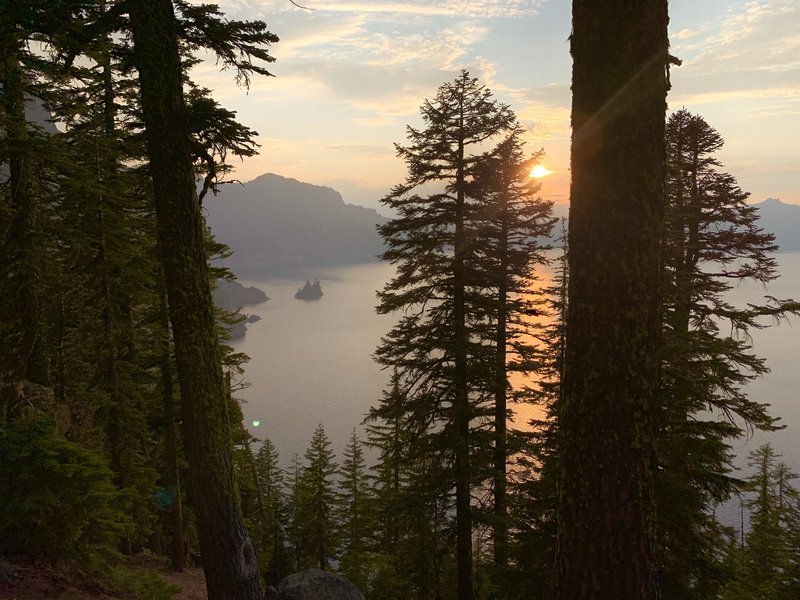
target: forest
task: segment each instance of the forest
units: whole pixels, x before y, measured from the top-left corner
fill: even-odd
[[[202,566],[209,600],[284,598],[279,584],[295,573],[314,568],[344,576],[369,600],[657,599],[787,600],[800,598],[800,486],[769,443],[750,453],[751,477],[739,478],[733,470],[733,444],[754,430],[772,431],[782,426],[762,399],[749,397],[744,385],[768,372],[748,333],[798,314],[798,301],[765,296],[763,303],[733,306],[724,294],[744,280],[767,284],[778,277],[775,238],[759,226],[757,210],[716,155],[725,141],[703,117],[684,108],[667,113],[668,69],[681,61],[669,55],[667,2],[573,2],[573,116],[571,205],[568,223],[557,219],[531,172],[544,156],[524,144],[525,127],[482,81],[463,69],[421,102],[420,119],[394,147],[408,174],[381,199],[394,217],[378,227],[394,276],[377,294],[376,311],[399,317],[374,352],[390,381],[337,459],[323,424],[309,423],[310,442],[304,455],[286,459],[269,439],[256,439],[246,430],[237,394],[246,380],[247,355],[234,351],[227,331],[246,317],[213,304],[212,289],[236,276],[214,260],[231,252],[204,223],[203,203],[234,177],[234,161],[257,154],[256,133],[191,79],[191,68],[208,52],[245,90],[254,77],[270,77],[271,46],[280,42],[264,22],[230,20],[214,5],[178,0],[18,0],[0,7],[0,598],[38,598],[19,574],[37,570],[84,582],[84,597],[169,598],[176,592],[162,575]],[[738,529],[720,523],[714,509],[739,497],[750,527]],[[514,416],[522,404],[534,406],[539,418],[522,422]],[[36,107],[51,115],[52,122],[30,122]]]

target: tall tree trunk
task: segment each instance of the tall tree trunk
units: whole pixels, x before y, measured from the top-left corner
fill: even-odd
[[[136,66],[138,70],[156,210],[158,243],[165,274],[182,401],[183,439],[189,463],[189,482],[190,499],[197,516],[199,537],[209,600],[254,600],[260,596],[255,551],[241,518],[233,472],[231,432],[225,402],[225,389],[203,240],[202,219],[196,193],[190,150],[190,137],[186,121],[175,18],[171,0],[134,0],[129,4]]]
[[[554,597],[563,600],[588,600],[598,598],[659,599],[654,559],[654,496],[655,438],[654,417],[658,379],[658,348],[660,328],[660,257],[664,207],[663,186],[665,171],[664,131],[668,67],[667,0],[650,0],[646,2],[574,0],[571,50],[573,58],[572,153],[572,181],[569,232],[569,284],[563,398],[558,417],[559,492]]]
[[[498,301],[495,364],[495,409],[494,420],[495,436],[494,461],[494,561],[496,565],[505,566],[508,527],[507,516],[507,397],[508,382],[506,363],[507,359],[508,279],[508,245],[509,228],[508,201],[505,197],[502,206],[502,226],[499,251],[500,257],[498,288]]]
[[[469,432],[470,414],[467,375],[467,342],[465,296],[466,279],[464,262],[466,249],[465,222],[465,200],[464,143],[460,140],[458,151],[457,195],[455,217],[454,261],[454,380],[455,464],[457,565],[457,600],[473,600],[474,596],[472,578],[472,529],[470,493],[471,474],[470,463]]]
[[[23,44],[11,2],[0,6],[0,80],[4,118],[3,128],[8,150],[8,218],[0,231],[0,252],[3,257],[0,278],[3,313],[3,343],[0,375],[4,380],[0,386],[0,418],[21,401],[24,395],[23,381],[46,385],[48,377],[36,290],[36,274],[34,260],[34,228],[36,209],[35,197],[30,191],[31,153],[25,113],[25,77],[20,63]]]
[[[109,412],[106,425],[111,467],[115,474],[117,483],[121,487],[127,487],[130,473],[123,467],[124,456],[128,451],[122,432],[126,410],[123,405],[126,400],[121,392],[118,363],[119,358],[118,311],[114,301],[112,290],[115,284],[113,268],[108,255],[107,232],[107,215],[113,208],[105,191],[101,191],[97,198],[94,215],[95,241],[100,272],[101,319],[103,327],[102,360],[102,386],[108,395]],[[109,181],[117,170],[116,159],[110,149],[116,134],[116,115],[111,67],[110,50],[104,48],[99,59],[102,70],[103,92],[103,133],[106,143],[98,152],[96,160],[98,182],[105,183],[107,191]]]
[[[160,368],[165,430],[165,471],[164,479],[166,488],[174,497],[173,503],[169,508],[169,519],[171,526],[170,553],[171,567],[175,572],[183,571],[186,566],[186,551],[183,533],[183,519],[179,464],[178,459],[178,443],[175,417],[170,329],[167,294],[162,272],[159,277],[160,321],[161,350],[160,355]]]

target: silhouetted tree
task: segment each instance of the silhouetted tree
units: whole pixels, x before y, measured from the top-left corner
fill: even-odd
[[[557,442],[559,479],[554,597],[563,600],[603,598],[652,599],[659,598],[654,551],[654,508],[655,424],[661,303],[660,262],[664,206],[663,190],[665,171],[664,132],[668,68],[667,0],[639,3],[574,0],[571,44],[573,75],[569,280],[564,373]]]
[[[666,234],[664,245],[664,282],[662,368],[658,417],[660,466],[657,479],[658,531],[662,577],[665,593],[687,598],[712,596],[711,585],[719,585],[726,576],[721,567],[721,528],[713,517],[712,506],[729,498],[739,485],[729,474],[732,455],[729,440],[746,434],[744,428],[775,429],[764,404],[750,400],[743,386],[749,381],[768,372],[765,362],[751,351],[750,330],[767,326],[764,317],[774,320],[797,308],[797,303],[766,297],[763,303],[737,307],[725,295],[734,285],[749,279],[765,285],[777,278],[774,237],[759,228],[757,208],[746,203],[747,197],[730,174],[722,172],[714,153],[723,146],[722,137],[702,119],[684,109],[672,114],[667,123]]]
[[[474,413],[470,403],[470,376],[468,369],[470,340],[466,299],[469,248],[471,235],[468,229],[467,182],[478,159],[471,151],[511,127],[513,116],[508,108],[493,100],[489,91],[464,70],[455,81],[441,86],[432,102],[426,100],[421,109],[425,129],[407,128],[409,146],[396,146],[398,156],[406,162],[409,171],[406,183],[395,187],[382,202],[399,214],[398,218],[378,228],[388,247],[382,258],[398,266],[398,274],[379,294],[379,313],[387,313],[402,309],[406,314],[383,342],[377,353],[378,362],[398,368],[403,379],[405,396],[414,398],[417,406],[415,427],[429,431],[434,422],[440,424],[442,466],[452,462],[452,479],[455,489],[457,555],[459,600],[473,599],[472,566],[472,526],[470,492],[473,474],[470,465],[470,422]],[[426,197],[413,192],[421,189],[434,189]]]
[[[340,469],[341,507],[340,525],[341,537],[341,554],[339,571],[362,590],[366,590],[372,573],[373,565],[371,542],[374,529],[372,493],[366,467],[363,444],[354,429],[345,448]]]
[[[492,477],[494,506],[492,519],[494,560],[497,565],[505,565],[508,523],[506,494],[509,451],[507,424],[509,417],[508,397],[510,389],[509,373],[538,371],[537,350],[532,341],[533,315],[544,316],[544,302],[534,289],[538,276],[534,269],[548,262],[544,252],[550,248],[546,241],[556,220],[552,215],[552,203],[534,196],[541,185],[529,176],[531,169],[542,158],[542,152],[527,157],[522,140],[523,129],[517,126],[494,150],[483,157],[476,169],[472,194],[476,206],[472,223],[476,233],[475,248],[470,267],[475,271],[470,280],[477,288],[475,303],[485,313],[482,334],[488,343],[488,349],[494,356],[486,362],[493,362],[487,384],[494,396],[493,433],[494,440]]]

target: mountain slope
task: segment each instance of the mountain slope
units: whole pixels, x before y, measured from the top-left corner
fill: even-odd
[[[780,252],[795,252],[800,251],[800,205],[788,204],[774,198],[770,198],[754,205],[759,208],[759,224],[765,231],[775,234]]]
[[[218,196],[208,198],[205,203],[210,226],[218,240],[230,246],[234,253],[227,262],[238,276],[244,278],[275,274],[299,267],[317,267],[375,261],[383,249],[382,241],[376,231],[376,225],[388,221],[374,210],[345,203],[339,193],[332,189],[300,182],[269,173],[261,176],[243,186],[225,185]]]

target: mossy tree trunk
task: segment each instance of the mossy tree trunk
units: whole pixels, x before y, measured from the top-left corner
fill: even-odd
[[[183,531],[183,517],[179,462],[178,457],[179,442],[175,419],[174,396],[174,381],[172,363],[172,351],[167,294],[162,274],[159,278],[159,328],[161,346],[160,357],[160,369],[165,435],[165,470],[163,477],[166,486],[174,500],[169,509],[169,518],[171,530],[170,543],[170,554],[171,568],[175,571],[183,571],[186,566],[186,552]]]
[[[16,7],[4,2],[0,8],[0,79],[2,108],[0,112],[7,151],[7,197],[0,207],[0,251],[3,257],[0,273],[0,299],[4,322],[0,330],[3,334],[2,363],[0,367],[0,376],[4,380],[0,386],[0,419],[23,399],[23,381],[46,385],[48,377],[38,298],[36,291],[35,239],[36,197],[31,190],[31,151],[25,112],[26,79],[21,62],[26,37],[17,22]]]
[[[157,235],[166,281],[175,346],[178,379],[181,391],[181,412],[183,423],[183,439],[189,463],[189,497],[197,516],[200,545],[210,600],[259,598],[259,586],[254,547],[243,525],[237,500],[231,456],[232,445],[225,401],[225,389],[203,240],[202,219],[196,193],[184,103],[175,16],[171,0],[136,0],[129,4],[136,65],[139,72],[140,88],[158,225]]]
[[[668,50],[667,29],[667,0],[651,0],[646,2],[573,0],[573,80],[569,284],[563,398],[559,412],[559,498],[554,597],[563,600],[588,600],[597,598],[656,599],[660,597],[654,563],[654,496],[655,436],[654,415],[658,382],[658,351],[660,324],[660,257],[664,207],[663,186],[665,171],[664,128],[666,106]]]

